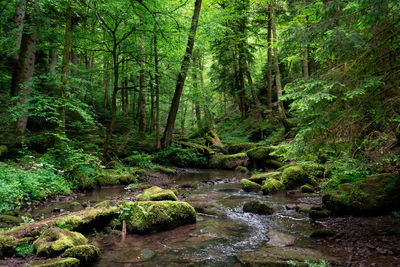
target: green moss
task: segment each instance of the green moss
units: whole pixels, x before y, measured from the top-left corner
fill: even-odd
[[[281,181],[271,178],[267,180],[266,180],[261,189],[264,195],[273,193],[284,190],[284,186]]]
[[[142,194],[137,195],[136,200],[139,201],[158,201],[167,200],[178,201],[177,197],[172,190],[167,189],[163,189],[157,186],[153,186],[153,187],[144,190],[144,193]]]
[[[1,157],[6,154],[8,150],[7,146],[3,145],[1,145],[0,148],[0,157]]]
[[[124,188],[127,190],[128,190],[143,189],[141,190],[147,189],[153,186],[149,184],[137,183],[132,183],[134,184],[130,184]]]
[[[115,171],[115,170],[110,169],[108,170],[104,170],[100,172],[96,178],[97,182],[100,186],[119,185],[129,184],[132,183],[136,182],[138,178],[136,174],[132,173],[126,173],[120,174]]]
[[[247,165],[248,161],[248,157],[247,157],[246,153],[237,153],[239,154],[225,155],[215,155],[210,158],[209,163],[209,168],[220,169],[234,169],[238,166],[243,166]]]
[[[206,156],[209,156],[215,154],[215,152],[207,146],[195,143],[186,142],[182,141],[174,141],[175,143],[179,145],[183,148],[192,148],[196,149],[197,152]]]
[[[33,262],[28,266],[35,267],[78,267],[80,266],[80,262],[78,259],[74,258],[54,258],[56,259],[41,260]]]
[[[261,190],[261,185],[258,184],[247,179],[241,179],[240,184],[241,182],[242,189],[247,192],[257,192]]]
[[[333,237],[337,235],[338,235],[335,231],[328,229],[320,229],[313,231],[310,236],[312,238],[320,238]]]
[[[312,186],[308,184],[304,184],[306,185],[302,185],[300,188],[303,193],[313,193],[315,191],[313,187],[314,186]]]
[[[122,217],[127,223],[127,230],[131,232],[140,233],[146,233],[165,230],[177,227],[186,224],[196,222],[196,213],[193,207],[186,202],[174,201],[141,201],[137,202],[129,202],[121,204],[123,212]]]
[[[0,223],[6,225],[10,226],[14,226],[19,225],[22,221],[21,219],[15,216],[7,215],[0,215]]]
[[[249,179],[249,180],[255,182],[259,184],[263,184],[266,180],[272,179],[276,179],[279,180],[281,175],[281,173],[279,172],[265,172],[267,173],[263,173],[253,174]]]
[[[269,159],[271,158],[270,153],[274,150],[270,147],[262,146],[264,147],[258,147],[251,149],[248,152],[247,150],[247,155],[251,161],[258,161],[258,162]]]
[[[174,196],[177,196],[179,195],[179,193],[178,189],[175,187],[173,187],[169,189],[176,195]]]
[[[93,245],[80,245],[68,249],[63,253],[63,257],[69,257],[76,258],[80,260],[81,264],[91,263],[97,260],[100,256],[100,252],[99,248]]]
[[[242,166],[238,166],[235,168],[235,172],[245,173],[249,173],[249,169],[248,171],[247,167]]]
[[[231,144],[227,145],[227,149],[230,154],[234,154],[238,153],[245,152],[256,147],[256,145],[255,143],[247,142],[248,143]]]
[[[323,218],[327,218],[331,216],[332,214],[333,213],[329,210],[321,207],[311,207],[309,211],[309,217],[314,220],[322,219]]]
[[[160,165],[156,165],[154,169],[159,172],[162,173],[170,175],[173,175],[177,173],[178,172],[174,169],[165,167]]]
[[[0,258],[2,258],[6,256],[11,256],[14,252],[14,247],[21,245],[27,242],[28,239],[26,238],[18,239],[13,236],[9,235],[0,235]]]
[[[278,160],[273,159],[269,159],[265,161],[265,167],[269,169],[278,169],[282,167],[282,162]]]
[[[56,220],[54,224],[59,227],[64,229],[80,231],[92,230],[94,227],[98,228],[102,226],[106,226],[112,219],[118,217],[118,207],[112,207],[110,202],[102,202],[96,205],[99,206],[92,208],[87,208],[86,210],[78,212],[72,214]]]
[[[273,213],[274,212],[273,208],[262,201],[258,200],[252,200],[247,202],[246,202],[243,207],[243,211],[246,212],[254,213],[264,215],[269,215]]]
[[[87,244],[87,239],[83,235],[79,233],[66,230],[55,227],[45,230],[43,233],[33,244],[37,255],[40,256],[50,257],[59,255],[67,249],[75,246],[80,245]]]
[[[286,168],[283,172],[281,178],[282,182],[287,190],[290,190],[305,184],[309,182],[311,180],[310,179],[306,174],[301,167],[297,166],[293,166]]]

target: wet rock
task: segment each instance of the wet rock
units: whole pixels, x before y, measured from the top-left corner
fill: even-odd
[[[281,181],[274,179],[267,179],[261,189],[264,195],[270,194],[273,193],[284,190],[284,186]]]
[[[342,185],[336,190],[331,191],[324,194],[322,199],[325,206],[336,214],[353,214],[369,216],[372,215],[381,214],[396,208],[400,203],[400,180],[398,175],[390,174],[380,174],[368,177],[364,180],[359,181],[353,184],[347,183]]]
[[[312,188],[314,187],[308,184],[304,184],[306,185],[302,185],[301,188],[300,188],[303,193],[311,193],[315,192],[314,188]]]
[[[246,212],[254,213],[264,215],[269,215],[273,213],[273,208],[262,201],[260,200],[253,200],[246,202],[243,207],[243,211]]]
[[[127,223],[127,230],[136,233],[146,233],[166,230],[174,228],[182,225],[196,222],[196,214],[195,209],[186,202],[174,201],[141,201],[137,202],[128,202],[122,204],[122,217]]]
[[[334,231],[329,229],[320,229],[313,231],[310,236],[312,238],[322,238],[333,237],[337,235],[338,234]]]
[[[163,189],[157,186],[153,186],[153,187],[144,190],[144,193],[142,194],[137,195],[136,200],[139,201],[160,201],[167,200],[178,201],[177,197],[173,191],[168,189]]]
[[[37,260],[30,263],[29,266],[34,267],[77,267],[81,266],[80,263],[79,259],[68,257],[70,258],[59,258],[43,260]]]
[[[261,185],[258,184],[247,179],[241,179],[240,184],[241,182],[242,189],[247,192],[257,192],[261,190]]]
[[[69,257],[76,258],[80,260],[81,264],[86,264],[91,263],[97,260],[100,256],[100,252],[99,248],[93,245],[80,245],[70,248],[69,248],[63,253],[62,257]]]
[[[283,172],[281,178],[282,182],[287,190],[290,190],[298,187],[308,183],[310,182],[310,178],[309,178],[301,167],[297,166],[293,166],[286,168]]]
[[[130,249],[125,251],[122,256],[122,257],[127,260],[124,260],[124,263],[136,263],[145,262],[151,259],[155,256],[155,252],[152,250],[145,248],[144,249],[140,248],[132,248]]]
[[[70,231],[61,229],[56,227],[54,227],[46,230],[33,244],[37,255],[40,256],[50,257],[57,256],[64,252],[67,249],[75,246],[87,244],[88,242],[86,238],[82,234],[75,232]]]
[[[254,174],[248,179],[250,180],[257,183],[261,185],[264,184],[266,180],[274,179],[279,180],[280,180],[281,172],[277,172],[277,171],[275,172],[269,172]]]
[[[209,163],[209,168],[218,169],[234,169],[238,166],[248,166],[248,158],[246,154],[247,153],[237,153],[239,154],[225,155],[214,155],[210,158]]]
[[[235,172],[238,172],[246,174],[249,173],[249,169],[248,171],[247,167],[242,166],[238,166],[235,168]]]
[[[329,210],[322,207],[311,207],[309,211],[309,217],[314,220],[322,219],[323,218],[327,218],[331,216],[332,214],[333,213]]]
[[[268,246],[277,247],[281,247],[290,246],[294,244],[296,240],[296,237],[288,234],[272,230],[273,231],[269,231],[267,235],[269,239],[269,240],[267,243]]]

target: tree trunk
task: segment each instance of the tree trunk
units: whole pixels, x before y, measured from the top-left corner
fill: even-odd
[[[157,33],[155,30],[154,37],[154,51],[155,71],[155,85],[156,105],[155,104],[156,112],[156,117],[155,121],[156,127],[156,146],[155,148],[158,152],[161,148],[160,133],[161,135],[160,128],[160,96],[159,91],[160,87],[159,80],[160,77],[159,72],[158,53],[157,44]]]
[[[55,48],[50,48],[49,51],[49,72],[52,76],[56,74],[57,57],[57,53]]]
[[[239,57],[238,62],[238,74],[237,72],[238,77],[239,101],[240,104],[241,118],[244,119],[246,118],[246,105],[245,88],[244,73],[245,75],[246,66],[245,68],[246,63],[244,47],[243,41],[239,41],[238,46]]]
[[[198,85],[197,68],[201,64],[197,65],[197,55],[194,55],[193,58],[192,65],[194,66],[193,75],[193,88],[195,92],[196,100],[194,101],[195,103],[196,118],[198,130],[202,128],[201,119],[201,112],[199,103],[198,98],[200,97]]]
[[[30,84],[29,84],[33,75],[34,70],[35,66],[36,48],[37,39],[38,35],[37,26],[37,4],[36,0],[27,3],[30,8],[31,12],[26,13],[26,23],[32,27],[28,32],[24,32],[22,36],[21,43],[18,66],[17,76],[15,81],[17,90],[15,92],[18,97],[19,95],[19,103],[18,103],[21,108],[19,116],[17,120],[17,130],[19,135],[24,135],[28,119],[28,111],[24,109],[28,103],[30,96],[32,88]]]
[[[140,46],[140,64],[141,68],[139,73],[140,77],[140,81],[139,102],[139,135],[143,138],[145,137],[146,129],[146,92],[145,81],[146,77],[145,64],[145,53],[144,40],[144,36],[142,36],[141,40],[142,42]]]
[[[181,131],[183,135],[185,131],[185,118],[187,109],[186,108],[184,104],[184,100],[182,98],[181,113]]]
[[[65,114],[66,112],[67,90],[67,86],[68,70],[70,57],[71,45],[72,18],[72,13],[71,0],[69,0],[66,12],[66,17],[65,36],[65,40],[63,52],[62,68],[61,79],[62,84],[61,91],[61,95],[62,103],[60,111],[61,129],[62,134],[65,134],[66,120]]]
[[[308,52],[308,48],[307,46],[303,46],[302,57],[302,61],[301,59],[302,65],[302,72],[304,80],[307,81],[309,77],[309,71]],[[306,24],[306,28],[305,26],[306,31],[308,30],[307,21],[308,20],[307,15],[304,20],[304,24]],[[302,2],[301,4],[304,9],[306,5],[306,0],[302,0]]]
[[[189,66],[194,44],[194,40],[196,32],[201,8],[202,0],[196,0],[195,5],[194,13],[192,19],[191,26],[185,55],[181,65],[181,70],[177,82],[174,95],[171,106],[167,121],[166,129],[165,129],[163,137],[163,147],[168,148],[171,144],[174,127],[175,122],[180,100],[187,74],[187,71]]]
[[[256,109],[258,115],[257,116],[257,120],[261,121],[263,119],[262,106],[260,101],[254,88],[252,79],[251,74],[249,70],[248,63],[246,65],[246,74],[248,83],[253,99]]]
[[[11,90],[10,95],[13,97],[17,96],[17,94],[18,88],[17,90],[18,85],[16,80],[18,75],[19,69],[18,70],[19,62],[19,52],[21,45],[21,41],[23,33],[23,23],[25,16],[25,0],[19,0],[17,4],[15,13],[14,18],[14,29],[16,30],[16,34],[15,38],[14,45],[16,51],[14,55],[12,57],[12,69]]]
[[[273,38],[274,47],[273,45],[274,56],[274,64],[276,83],[277,91],[277,95],[278,109],[281,121],[285,129],[285,132],[288,132],[290,129],[290,125],[287,119],[282,99],[282,87],[280,73],[278,55],[278,51],[275,42],[277,41],[277,37],[276,28],[274,17],[274,11],[272,5],[268,8],[270,9],[271,23]]]
[[[267,52],[267,68],[268,66],[267,73],[267,81],[268,85],[267,94],[267,106],[269,110],[272,110],[272,48],[271,50],[272,45],[271,41],[272,37],[271,20],[271,16],[269,13],[268,20],[268,24],[267,43],[268,47]]]
[[[154,130],[155,123],[154,100],[154,94],[153,81],[153,77],[152,77],[149,72],[150,79],[149,79],[150,97],[150,122],[149,133],[152,134]]]
[[[109,65],[108,61],[105,58],[104,60],[104,75],[103,73],[105,91],[104,94],[104,107],[105,109],[109,109],[110,107],[109,90],[110,82],[110,74],[108,69]]]

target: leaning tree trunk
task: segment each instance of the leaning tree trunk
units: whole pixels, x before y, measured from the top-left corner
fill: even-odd
[[[282,99],[282,87],[280,73],[277,47],[275,44],[273,48],[274,54],[274,65],[276,82],[277,92],[277,98],[279,115],[282,123],[285,129],[285,132],[288,132],[290,129],[290,125],[287,119]],[[274,43],[277,41],[277,37],[276,28],[274,17],[274,11],[272,6],[270,6],[271,23],[274,42]]]
[[[16,95],[19,96],[18,104],[21,108],[19,116],[17,120],[17,134],[24,135],[27,124],[28,118],[28,112],[24,109],[28,103],[31,94],[32,88],[30,84],[31,79],[33,75],[35,64],[36,50],[36,46],[38,34],[37,27],[37,18],[38,14],[36,14],[37,5],[36,1],[31,1],[27,3],[30,7],[31,11],[32,12],[26,13],[26,19],[27,25],[31,25],[31,29],[27,32],[24,32],[22,36],[21,43],[18,66],[17,76],[15,81],[16,83]]]
[[[172,138],[177,112],[179,108],[179,104],[187,74],[188,69],[193,49],[194,44],[194,40],[196,32],[201,8],[202,0],[196,0],[195,5],[194,13],[192,19],[191,26],[185,55],[181,65],[181,70],[177,82],[173,99],[168,117],[166,126],[163,137],[163,147],[167,148],[171,145]]]

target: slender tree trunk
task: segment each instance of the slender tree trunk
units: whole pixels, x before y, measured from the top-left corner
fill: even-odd
[[[274,54],[274,65],[276,82],[277,92],[278,109],[281,121],[284,126],[286,132],[290,131],[290,125],[287,119],[282,99],[282,87],[280,73],[279,65],[278,52],[277,48],[275,44],[277,40],[276,26],[275,24],[274,15],[274,11],[272,6],[270,6],[271,26],[272,26],[273,40],[274,44],[273,48]]]
[[[18,75],[19,69],[18,70],[19,62],[19,52],[21,45],[21,41],[23,33],[23,23],[25,16],[25,0],[19,0],[17,3],[16,9],[14,17],[14,29],[16,30],[16,34],[15,38],[14,45],[16,51],[14,55],[12,57],[12,69],[11,90],[10,95],[14,97],[17,96],[18,87],[17,80],[16,80]]]
[[[308,53],[308,47],[306,46],[303,47],[302,56],[302,61],[301,59],[302,65],[302,71],[304,80],[306,80],[307,81],[309,77],[309,70]],[[308,18],[306,17],[304,20],[304,24],[306,24],[306,28],[305,26],[306,31],[308,30],[308,26],[307,25]],[[303,0],[301,4],[304,9],[306,5],[306,2],[307,1]]]
[[[126,104],[125,99],[125,81],[123,77],[122,82],[122,87],[121,85],[122,89],[120,90],[121,98],[121,110],[124,116],[125,116],[125,102]],[[125,59],[122,59],[122,60],[121,72],[124,73],[125,71],[125,67],[126,67],[125,63]]]
[[[104,75],[103,73],[105,91],[104,94],[104,107],[105,109],[109,109],[110,107],[109,90],[110,82],[110,74],[108,69],[109,65],[108,61],[104,58]]]
[[[171,144],[174,127],[175,122],[180,100],[182,93],[187,74],[187,71],[189,66],[194,44],[194,40],[196,32],[201,8],[202,0],[196,0],[195,5],[194,13],[192,19],[191,27],[188,40],[186,51],[184,58],[181,65],[181,70],[177,82],[175,91],[170,110],[168,117],[166,126],[163,137],[163,147],[168,148]]]
[[[51,75],[55,75],[56,73],[57,57],[57,53],[55,48],[50,48],[49,51],[49,72]]]
[[[61,91],[62,105],[60,110],[61,130],[62,133],[65,134],[66,120],[65,114],[66,112],[67,90],[67,86],[68,70],[70,57],[71,45],[72,18],[72,13],[71,0],[69,0],[66,12],[66,17],[65,36],[65,40],[63,52],[62,68],[61,79],[62,84]]]
[[[187,110],[185,106],[184,99],[182,99],[181,112],[181,131],[183,135],[185,131],[185,120],[186,112]]]
[[[155,71],[155,89],[156,101],[155,105],[156,111],[155,110],[156,116],[155,120],[156,128],[156,146],[155,148],[158,152],[161,148],[161,144],[160,137],[161,133],[160,128],[160,91],[159,93],[160,86],[159,81],[160,77],[159,70],[158,53],[157,42],[157,34],[156,29],[155,27],[154,34],[154,51]]]
[[[150,76],[149,82],[150,94],[150,124],[149,133],[152,134],[154,130],[155,122],[155,112],[154,93],[153,82],[153,78],[150,74],[149,76]]]
[[[269,14],[268,18],[267,43],[268,47],[267,52],[267,68],[268,66],[267,73],[267,81],[268,85],[267,94],[267,106],[269,110],[272,110],[272,61],[272,41],[271,43],[272,37],[271,19],[271,15]]]
[[[246,66],[245,68],[246,63],[244,47],[244,45],[242,41],[241,40],[238,44],[239,59],[238,72],[238,78],[239,96],[241,115],[242,119],[246,119],[246,105],[245,88],[244,73],[245,75]]]
[[[33,75],[34,70],[35,66],[36,48],[37,39],[38,35],[37,26],[37,4],[36,0],[27,3],[31,10],[30,12],[25,14],[27,24],[32,27],[28,32],[24,32],[22,36],[21,43],[18,66],[17,76],[15,81],[17,90],[15,92],[18,97],[19,95],[19,104],[22,109],[26,106],[29,100],[31,94],[32,88],[30,84],[29,84]],[[28,110],[20,110],[20,114],[17,122],[17,129],[19,135],[24,135],[27,124],[28,118]]]
[[[146,77],[145,64],[145,53],[144,40],[144,36],[142,36],[141,40],[142,42],[140,46],[140,64],[141,68],[139,73],[140,77],[140,81],[139,102],[139,133],[142,138],[146,137],[145,136],[146,130],[146,90],[145,81]]]
[[[193,88],[195,92],[196,100],[193,102],[195,103],[196,117],[197,125],[198,129],[201,129],[202,128],[201,121],[201,112],[198,98],[199,98],[201,94],[199,92],[198,83],[197,68],[198,66],[199,68],[200,64],[197,65],[197,61],[198,59],[196,53],[193,57],[192,65],[194,66],[193,75]]]

